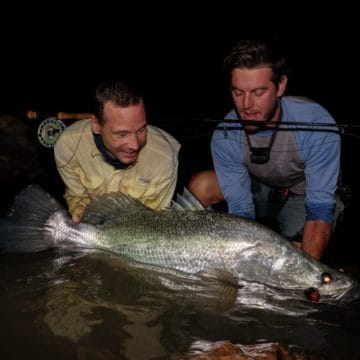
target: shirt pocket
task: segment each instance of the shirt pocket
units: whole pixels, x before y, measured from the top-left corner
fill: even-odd
[[[140,200],[144,200],[147,198],[152,198],[156,197],[157,190],[157,186],[149,180],[140,178],[141,177],[138,177],[134,180],[133,180],[128,188],[129,190],[129,195]]]

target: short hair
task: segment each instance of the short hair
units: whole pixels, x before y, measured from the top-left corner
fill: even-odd
[[[104,107],[107,102],[113,102],[116,106],[127,107],[139,104],[142,101],[143,97],[140,91],[135,87],[126,82],[117,80],[111,80],[109,81],[105,81],[98,85],[95,92],[94,105],[94,112],[99,122],[102,123],[103,121],[103,117]]]
[[[273,73],[272,81],[277,87],[283,75],[288,75],[289,71],[286,56],[281,52],[281,47],[264,40],[241,40],[236,44],[225,58],[223,64],[224,70],[227,80],[231,80],[232,71],[237,68],[246,68],[251,69],[266,65],[272,69]]]

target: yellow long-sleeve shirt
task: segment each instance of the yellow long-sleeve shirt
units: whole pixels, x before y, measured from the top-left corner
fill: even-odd
[[[161,209],[170,205],[176,185],[178,166],[178,154],[180,146],[176,139],[163,130],[153,126],[148,126],[147,142],[145,146],[140,152],[136,163],[125,169],[117,169],[103,160],[102,156],[95,144],[89,120],[80,120],[67,127],[56,142],[54,149],[54,155],[58,171],[66,187],[65,196],[71,215],[76,208],[86,208],[93,198],[101,194],[113,192],[120,192],[125,193],[139,200],[148,207],[157,210]]]

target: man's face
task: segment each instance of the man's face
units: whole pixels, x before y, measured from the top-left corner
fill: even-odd
[[[92,123],[92,129],[95,134],[100,134],[107,149],[119,160],[124,164],[129,165],[135,163],[138,157],[140,150],[145,146],[147,138],[147,127],[146,116],[143,102],[140,102],[139,104],[127,107],[120,107],[111,102],[107,102],[104,107],[103,118],[103,123],[100,125],[95,119]]]
[[[266,65],[262,67],[254,68],[250,69],[246,68],[237,68],[232,71],[231,84],[231,92],[234,105],[241,119],[249,121],[278,121],[280,116],[280,108],[279,97],[283,95],[287,82],[287,77],[283,76],[278,87],[271,81],[272,77],[272,69]],[[245,124],[245,129],[250,132],[256,131],[259,127],[258,125],[251,125]]]

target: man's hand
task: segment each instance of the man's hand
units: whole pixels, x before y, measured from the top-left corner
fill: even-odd
[[[83,214],[85,209],[83,206],[79,206],[75,208],[74,208],[72,212],[72,221],[76,224],[80,223],[82,219]]]

